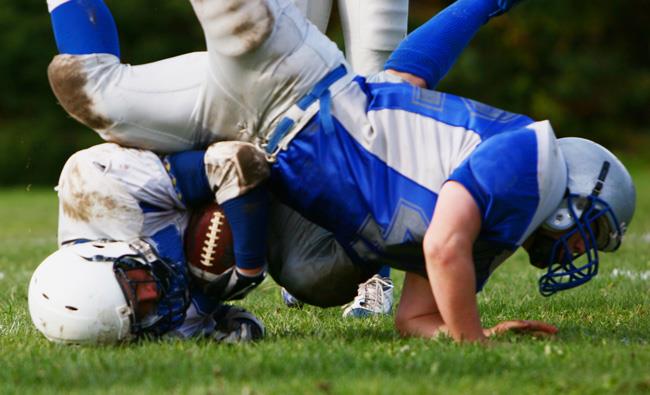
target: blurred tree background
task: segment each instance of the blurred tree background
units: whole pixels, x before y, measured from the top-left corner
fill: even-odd
[[[590,1],[546,0],[527,0],[507,15],[494,19],[482,30],[438,89],[476,99],[511,111],[525,113],[537,119],[550,119],[559,136],[576,135],[588,137],[617,150],[624,150],[643,157],[650,142],[650,0],[594,0]],[[75,151],[100,141],[95,134],[67,116],[50,91],[45,70],[56,49],[51,31],[45,0],[4,1],[0,12],[0,88],[0,185],[54,185],[65,159]],[[149,62],[186,52],[204,49],[202,34],[187,0],[107,0],[118,24],[124,62],[135,64]],[[411,0],[410,29],[414,28],[451,2],[435,0]],[[340,30],[335,16],[329,34],[340,42]]]

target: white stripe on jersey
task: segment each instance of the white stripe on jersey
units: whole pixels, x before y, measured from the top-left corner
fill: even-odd
[[[568,174],[564,158],[562,152],[559,148],[554,132],[549,121],[540,121],[529,125],[528,128],[535,131],[537,141],[538,157],[538,165],[537,169],[538,185],[540,199],[534,216],[526,231],[519,240],[520,245],[535,230],[540,226],[543,221],[547,218],[558,208],[558,204],[561,200],[566,188]]]
[[[429,117],[402,110],[385,109],[377,111],[365,112],[366,105],[359,105],[367,102],[365,95],[356,83],[351,85],[339,94],[333,102],[332,112],[355,140],[367,150],[376,156],[397,172],[432,191],[438,193],[442,185],[448,178],[452,172],[475,148],[481,141],[480,136],[473,131],[460,127],[452,126]]]
[[[59,6],[70,1],[71,0],[47,0],[48,10],[50,13]]]

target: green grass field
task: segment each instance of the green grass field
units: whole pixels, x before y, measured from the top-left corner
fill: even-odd
[[[637,213],[622,250],[614,255],[605,255],[599,276],[586,286],[548,298],[541,297],[536,291],[536,281],[540,272],[528,265],[523,255],[517,255],[495,273],[479,298],[484,326],[504,319],[525,318],[544,320],[558,325],[561,333],[554,339],[537,339],[512,335],[500,338],[488,346],[458,345],[445,340],[400,339],[393,330],[391,319],[343,320],[339,308],[288,310],[282,305],[277,286],[269,280],[242,304],[258,314],[266,324],[269,336],[259,344],[230,346],[203,341],[146,342],[120,347],[69,347],[50,344],[32,326],[27,309],[27,285],[32,271],[45,256],[56,247],[56,196],[52,190],[0,190],[0,394],[68,393],[293,394],[430,393],[495,394],[545,393],[554,394],[650,393],[650,166],[641,162],[631,168],[638,187]],[[395,273],[397,284],[401,283],[402,273]]]

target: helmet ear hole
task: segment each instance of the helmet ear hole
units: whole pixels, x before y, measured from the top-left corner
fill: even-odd
[[[602,217],[597,218],[593,225],[596,238],[597,245],[600,247],[606,247],[609,243],[609,237],[611,230],[609,226],[609,222],[605,216],[600,216]]]
[[[575,222],[568,208],[567,198],[562,203],[560,207],[550,216],[545,221],[542,226],[547,230],[554,232],[560,232],[565,231],[569,229],[574,226]]]

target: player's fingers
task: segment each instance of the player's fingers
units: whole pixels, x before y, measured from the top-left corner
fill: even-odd
[[[489,329],[490,336],[501,334],[510,331],[516,331],[524,328],[527,324],[522,320],[512,320],[508,321],[504,321],[499,323],[493,327]]]
[[[531,320],[508,320],[500,323],[489,329],[489,335],[499,335],[509,331],[519,333],[529,333],[535,336],[552,336],[558,332],[558,328],[553,325],[541,321]]]
[[[526,331],[541,332],[552,335],[556,334],[559,331],[557,327],[551,324],[546,323],[541,321],[530,320],[526,329]]]

